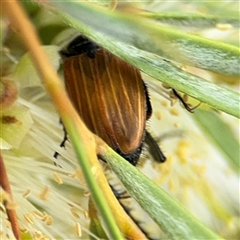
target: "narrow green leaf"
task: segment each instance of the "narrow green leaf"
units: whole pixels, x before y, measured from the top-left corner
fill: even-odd
[[[84,3],[66,2],[52,2],[51,4],[55,6],[62,11],[68,14],[75,19],[87,25],[96,31],[100,31],[118,40],[120,40],[144,50],[157,54],[168,59],[171,59],[181,63],[223,74],[238,76],[240,69],[240,49],[235,46],[211,40],[179,31],[173,28],[159,26],[154,22],[142,17],[128,14],[113,12],[98,8],[92,5]],[[69,15],[64,17],[69,19]]]
[[[105,239],[107,240],[108,238],[102,227],[100,222],[99,219],[91,219],[90,221],[90,225],[89,229],[91,233],[95,234],[97,236],[101,239]],[[94,240],[96,239],[94,235],[94,237],[92,236],[90,236],[90,240]]]
[[[143,51],[116,41],[113,41],[105,36],[89,28],[81,22],[74,19],[67,15],[56,12],[59,14],[71,25],[97,43],[103,46],[114,54],[129,62],[149,75],[162,82],[197,99],[202,102],[206,103],[215,108],[240,118],[239,105],[239,96],[237,93],[195,76],[184,71],[167,61],[151,53]]]
[[[128,190],[131,196],[135,198],[136,200],[141,206],[155,221],[169,238],[178,240],[181,239],[187,240],[198,239],[222,239],[214,233],[199,221],[177,202],[164,191],[155,184],[149,179],[141,173],[134,167],[125,160],[118,156],[113,150],[109,149],[108,153],[104,154],[104,159],[106,159],[114,171]]]
[[[117,225],[110,209],[99,187],[95,177],[93,174],[91,166],[89,161],[86,155],[85,147],[82,140],[82,137],[77,134],[76,132],[77,126],[75,126],[68,119],[65,124],[65,126],[68,131],[68,133],[71,138],[74,149],[78,160],[79,166],[80,166],[86,182],[91,192],[91,195],[95,204],[96,205],[99,212],[100,213],[104,223],[107,231],[107,235],[112,239],[122,239],[122,235]]]
[[[232,166],[233,166],[234,170],[239,173],[240,167],[240,147],[238,142],[232,131],[228,125],[215,113],[211,111],[206,111],[198,109],[193,116],[196,121],[202,129],[207,136],[217,145],[222,152],[227,158]]]
[[[93,203],[90,197],[89,202],[89,210],[90,224],[89,228],[90,232],[94,234],[100,238],[103,239],[108,239],[108,237],[105,232],[102,226],[101,221]],[[90,236],[90,240],[96,239],[95,236]]]
[[[114,43],[105,39],[106,48],[115,53],[115,54],[128,61],[144,72],[158,80],[197,99],[201,102],[206,103],[214,108],[218,109],[239,118],[240,117],[239,104],[239,94],[229,89],[225,88],[196,76],[186,72],[180,69],[169,62],[164,60],[157,57],[152,54],[115,42]]]
[[[23,232],[21,235],[22,240],[33,240],[33,238],[29,232]]]
[[[146,12],[148,13],[142,13],[141,15],[148,18],[152,19],[175,26],[179,26],[199,28],[216,27],[217,24],[229,24],[233,27],[239,28],[240,24],[239,17],[227,16],[221,16],[223,15],[217,16],[208,14],[180,13],[174,13],[176,12],[170,13],[152,13]]]

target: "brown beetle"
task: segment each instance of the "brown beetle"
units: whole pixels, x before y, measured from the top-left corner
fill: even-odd
[[[132,164],[136,165],[142,149],[142,143],[146,136],[149,142],[151,142],[157,153],[158,157],[157,161],[162,162],[166,159],[156,143],[151,136],[145,129],[146,121],[151,116],[152,110],[151,105],[146,87],[141,77],[139,70],[92,42],[83,36],[79,36],[68,46],[67,51],[61,51],[67,58],[64,63],[64,73],[66,89],[77,111],[89,129],[104,140],[108,145]]]

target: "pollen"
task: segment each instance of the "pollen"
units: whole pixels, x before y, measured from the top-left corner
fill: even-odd
[[[161,115],[160,111],[157,111],[154,113],[157,119],[157,120],[161,120],[162,119],[162,115]]]
[[[173,108],[170,109],[170,114],[172,114],[174,116],[179,116],[179,111],[177,109]]]
[[[164,83],[162,83],[162,87],[166,89],[170,89],[172,88],[168,85]]]
[[[51,216],[47,214],[46,214],[43,219],[43,220],[48,226],[52,225],[53,221],[53,220],[52,216]]]
[[[169,190],[172,192],[176,189],[176,185],[174,180],[172,179],[170,179],[168,183]]]
[[[173,106],[175,105],[178,100],[176,100],[178,99],[174,96],[175,97],[171,96],[170,101],[170,105]]]
[[[28,213],[24,215],[24,217],[27,221],[28,223],[33,224],[35,218],[33,214],[29,213]]]
[[[159,174],[159,177],[158,177],[153,181],[159,184],[163,183],[166,179],[167,180],[171,172],[172,167],[173,163],[173,156],[168,156],[168,158],[166,162],[166,163],[159,165],[158,169],[157,171],[162,174]]]
[[[217,23],[219,24],[216,24],[216,27],[217,29],[225,31],[226,30],[232,29],[234,27],[230,24],[228,24],[224,23],[226,24],[221,23]]]
[[[12,201],[7,201],[6,206],[6,208],[10,210],[14,210],[17,209],[18,205],[17,203],[11,200]]]
[[[180,123],[177,122],[173,124],[175,128],[180,128]]]
[[[180,141],[178,144],[178,146],[176,152],[177,156],[178,156],[181,163],[186,163],[187,156],[189,147],[189,143],[185,141]]]
[[[32,191],[28,189],[21,195],[25,198],[28,198],[26,197],[30,196],[31,192]]]
[[[89,219],[89,215],[87,210],[86,210],[83,212],[86,219]]]
[[[44,214],[42,212],[35,210],[34,209],[33,213],[36,217],[42,220],[44,218]]]
[[[46,185],[39,195],[39,198],[43,200],[47,200],[49,196],[50,190],[51,189],[47,186]]]
[[[87,191],[84,191],[83,195],[87,197],[88,197],[92,194],[91,193],[89,190],[85,190]]]
[[[70,177],[74,178],[72,179],[77,179],[81,181],[79,182],[83,185],[86,185],[86,183],[83,176],[82,172],[80,168],[77,168],[76,171],[71,174],[70,173]]]
[[[1,190],[0,196],[1,202],[6,201],[10,201],[11,199],[9,193],[8,193],[2,189]]]
[[[59,185],[63,184],[62,177],[61,179],[60,175],[56,172],[53,173],[54,179]]]
[[[70,210],[71,212],[75,218],[79,219],[80,217],[78,213],[78,210],[74,207],[70,208]]]
[[[21,228],[20,226],[20,231],[23,233],[28,233],[29,231],[25,228]],[[0,239],[1,239],[1,238],[0,237]]]
[[[81,225],[78,223],[77,222],[75,226],[76,234],[78,237],[81,237],[82,235]]]
[[[196,172],[199,176],[203,176],[206,172],[206,166],[202,165],[198,166],[200,165],[192,164],[192,167],[195,173]]]
[[[168,101],[164,100],[160,101],[160,103],[163,107],[167,107],[168,105]]]
[[[7,228],[11,228],[11,224],[9,220],[5,220],[5,224]]]
[[[44,234],[40,231],[36,230],[34,232],[34,239],[37,240],[50,240],[50,238],[46,237],[48,236],[42,235]]]

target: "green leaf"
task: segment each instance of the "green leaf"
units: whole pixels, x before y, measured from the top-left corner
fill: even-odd
[[[167,61],[160,59],[152,54],[142,51],[138,50],[135,48],[123,45],[120,43],[113,43],[105,39],[106,48],[108,48],[121,57],[130,62],[144,72],[158,80],[178,90],[183,92],[192,97],[215,108],[237,117],[240,118],[239,103],[239,94],[231,90],[213,83],[205,80],[199,77],[193,75],[182,70]]]
[[[22,56],[17,65],[14,72],[13,73],[10,77],[17,82],[20,82],[22,88],[29,87],[38,86],[42,86],[42,82],[33,63],[29,53],[28,52]],[[42,47],[51,62],[54,69],[58,70],[60,65],[59,47],[51,45],[49,46],[44,46]]]
[[[225,16],[219,15],[219,16],[207,14],[181,13],[170,12],[164,13],[156,13],[146,12],[148,13],[143,13],[142,15],[148,18],[159,21],[162,23],[167,23],[167,24],[175,26],[175,27],[180,26],[199,28],[216,27],[217,24],[229,24],[233,27],[235,27],[239,28],[240,26],[239,18],[238,16],[234,17],[232,16]]]
[[[117,155],[113,150],[109,149],[109,151],[104,155],[104,159],[106,159],[114,171],[128,190],[131,196],[135,198],[136,200],[141,206],[155,221],[161,228],[167,236],[171,239],[185,239],[183,240],[192,239],[222,239],[214,233],[200,222],[176,201],[144,175],[138,171],[139,170],[128,163],[128,162]]]
[[[4,139],[3,140],[14,148],[18,148],[28,133],[33,123],[33,120],[31,115],[29,109],[28,109],[24,107],[19,107],[13,106],[13,107],[0,112],[0,123],[1,127],[0,136],[0,140]],[[0,146],[2,147],[6,144],[2,145]]]
[[[171,28],[165,28],[157,26],[155,24],[137,16],[132,17],[126,14],[121,14],[109,12],[81,3],[77,3],[53,2],[54,6],[58,6],[63,12],[53,9],[51,11],[62,17],[64,21],[97,43],[110,51],[114,54],[129,62],[153,77],[212,106],[235,116],[240,116],[239,111],[239,94],[193,75],[185,72],[176,66],[180,66],[172,63],[163,58],[172,59],[184,64],[192,65],[218,72],[234,76],[238,76],[239,72],[239,60],[240,52],[238,48],[233,46],[206,39],[181,32]],[[111,166],[128,189],[130,193],[160,226],[163,231],[172,239],[221,239],[197,220],[167,194],[124,160],[120,159],[114,151],[109,151],[109,155],[105,156],[108,160]],[[109,36],[122,41],[132,46],[129,46],[125,44],[109,38]],[[65,14],[67,11],[69,15]]]
[[[71,12],[71,16],[55,10],[53,11],[59,15],[72,26],[97,43],[103,46],[114,54],[129,62],[144,72],[158,80],[203,102],[215,108],[237,117],[240,117],[239,106],[239,94],[233,91],[217,85],[194,75],[186,72],[182,70],[174,64],[152,53],[140,50],[136,48],[113,40],[106,36],[101,34],[90,28],[95,26],[99,21],[104,27],[98,28],[103,32],[113,36],[116,29],[120,32],[127,32],[119,35],[119,39],[123,40],[134,45],[136,42],[136,34],[139,34],[137,42],[141,42],[139,46],[146,49],[151,48],[158,51],[153,47],[160,44],[162,48],[166,47],[170,55],[175,55],[176,48],[169,47],[172,41],[170,37],[175,31],[167,29],[165,33],[169,37],[164,37],[165,41],[156,41],[157,36],[163,34],[158,28],[151,29],[155,33],[149,35],[149,28],[143,28],[140,32],[136,33],[138,26],[129,25],[126,19],[131,19],[131,24],[135,24],[136,21],[129,17],[125,19],[117,14],[110,13],[102,10],[91,9],[88,5],[69,4],[66,6],[61,2],[56,5],[61,8],[65,7],[64,11],[70,11],[74,7],[79,10],[78,17],[73,18],[75,11]],[[239,74],[239,49],[233,46],[220,43],[204,39],[204,43],[205,49],[198,48],[189,52],[193,56],[199,58],[206,62],[211,62],[210,59],[214,59],[216,66],[227,69],[228,74]],[[196,37],[184,33],[179,40],[187,42],[189,38]],[[198,55],[196,51],[204,52],[211,55],[209,56]],[[219,59],[215,54],[219,51],[225,57]],[[144,44],[146,36],[148,39],[148,44]],[[81,12],[87,7],[88,11],[84,13]],[[181,53],[183,55],[186,49],[182,49]],[[229,61],[227,55],[229,54],[231,61]],[[223,47],[221,51],[219,50],[219,46]],[[140,24],[144,21],[140,18]],[[209,51],[206,49],[210,47]]]
[[[116,223],[112,213],[105,199],[93,173],[89,160],[87,157],[86,152],[86,148],[83,142],[82,137],[78,135],[76,131],[77,127],[69,121],[65,126],[68,131],[69,136],[71,136],[72,143],[75,151],[78,162],[84,176],[85,181],[86,181],[90,191],[91,191],[91,195],[103,220],[104,224],[106,228],[106,234],[112,239],[122,239],[122,235]]]
[[[229,161],[229,162],[233,167],[236,172],[239,173],[240,167],[239,151],[240,147],[238,141],[230,128],[220,117],[220,116],[215,113],[211,111],[206,111],[198,109],[193,115],[193,117],[207,136],[218,146],[220,150],[226,157]]]
[[[231,45],[211,40],[201,37],[185,33],[174,28],[159,26],[155,22],[139,16],[122,13],[108,11],[101,8],[97,8],[92,5],[84,3],[54,2],[52,4],[75,19],[96,31],[100,31],[103,33],[136,47],[140,49],[148,51],[163,57],[169,59],[189,65],[209,70],[215,72],[230,75],[238,76],[240,67],[240,49]],[[66,19],[71,19],[66,14]],[[73,26],[76,27],[74,22],[72,21]]]

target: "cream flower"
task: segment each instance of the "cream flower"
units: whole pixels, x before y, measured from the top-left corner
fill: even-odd
[[[7,96],[4,86],[8,84],[13,84],[11,90],[18,88],[18,91],[13,91],[9,101],[5,105],[1,105],[1,115],[0,148],[12,190],[13,201],[1,187],[1,224],[2,228],[0,235],[3,239],[14,238],[6,213],[6,208],[12,208],[16,209],[21,232],[24,239],[75,239],[79,236],[83,239],[88,239],[90,235],[98,239],[89,229],[90,220],[88,216],[88,210],[89,192],[83,178],[70,142],[66,142],[65,149],[59,146],[64,134],[60,119],[35,70],[28,55],[23,55],[24,49],[15,44],[19,40],[14,35],[7,38],[11,54],[4,52],[2,63],[5,75],[1,83],[0,94]],[[158,164],[153,161],[153,157],[149,155],[146,144],[138,168],[168,192],[171,196],[179,201],[191,212],[211,229],[227,239],[236,238],[239,234],[239,177],[227,161],[225,156],[221,149],[211,142],[207,134],[199,126],[193,115],[182,108],[178,102],[171,106],[168,90],[143,74],[143,78],[149,90],[151,100],[153,107],[153,115],[149,121],[147,127],[156,139],[167,157],[167,162],[163,164]],[[159,239],[165,237],[161,231],[141,210],[132,199],[119,200],[131,209],[130,213],[136,220],[141,222],[141,227],[153,238]],[[56,70],[61,73],[60,64],[59,47],[49,45],[44,48]],[[225,114],[219,114],[218,117],[226,123],[231,129],[235,138],[239,138],[238,133],[239,121]],[[42,11],[37,17],[43,21],[35,21],[39,31],[50,23],[57,24],[53,15],[50,22],[48,12]],[[217,33],[227,30],[232,31],[230,27],[218,25]],[[162,8],[170,9],[174,6],[165,2]],[[203,76],[195,69],[187,68],[188,71]],[[217,77],[210,74],[207,79],[215,81]],[[204,36],[213,36],[207,31],[201,31]],[[56,150],[59,154],[57,159],[53,157]],[[210,32],[216,33],[216,29]],[[8,202],[7,206],[4,201]]]

